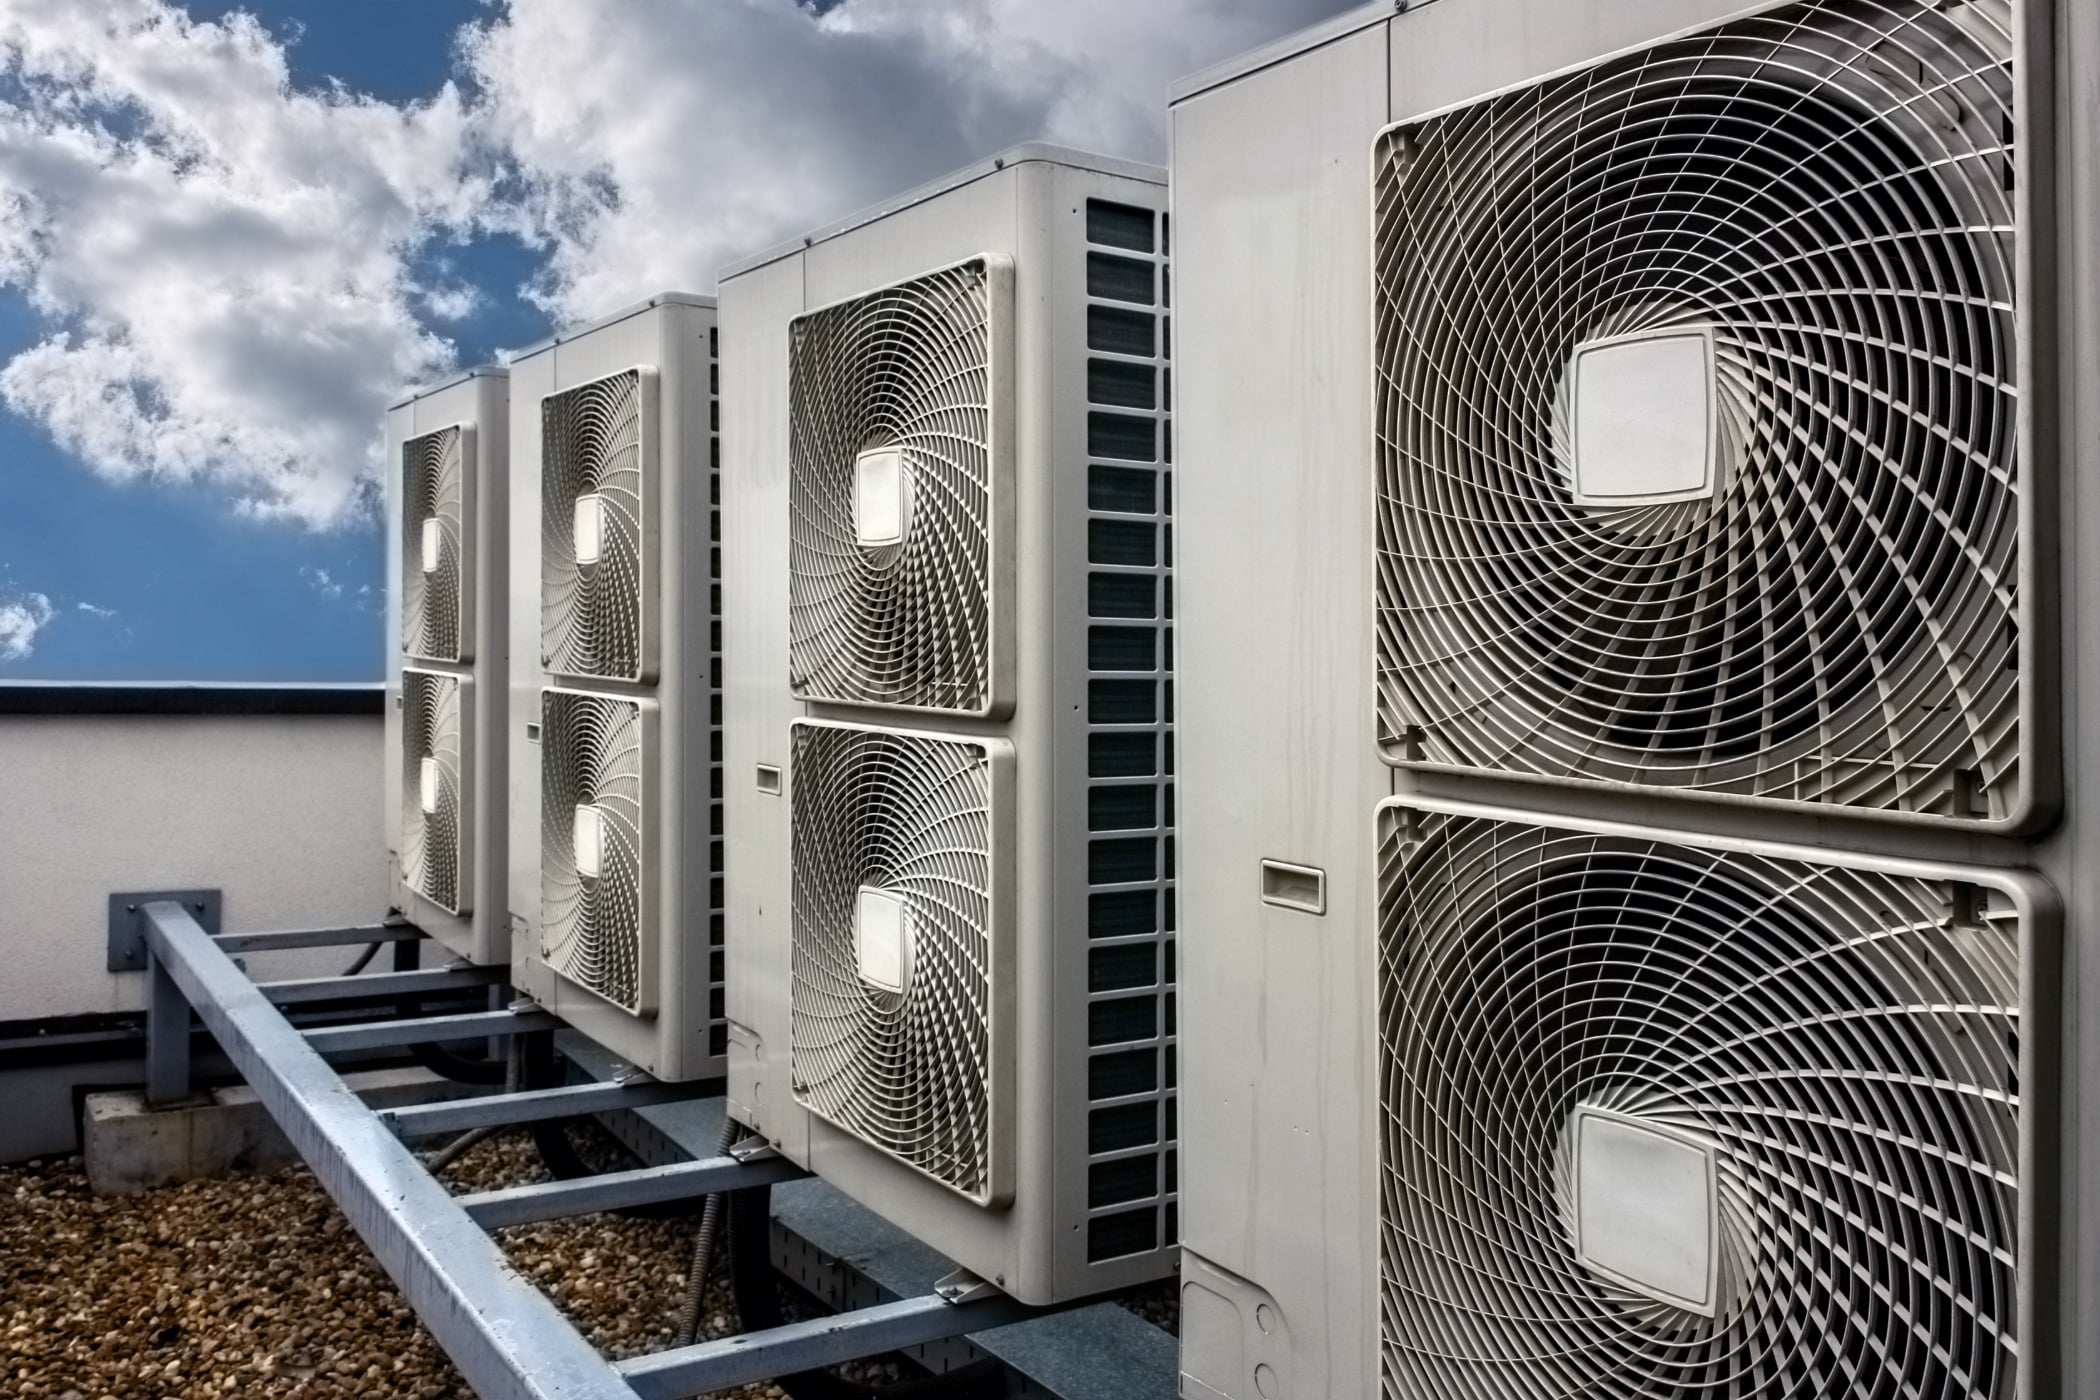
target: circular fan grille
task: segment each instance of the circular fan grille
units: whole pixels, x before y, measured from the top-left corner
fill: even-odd
[[[462,747],[462,686],[458,678],[406,669],[402,677],[402,805],[400,857],[403,883],[438,906],[455,914],[464,912],[465,876],[462,841],[465,817],[464,757]],[[425,759],[431,760],[435,783],[433,812],[423,810]]]
[[[858,703],[976,712],[990,705],[991,609],[989,574],[992,496],[990,369],[993,300],[986,265],[981,261],[916,279],[795,321],[791,348],[791,684],[796,695]],[[861,454],[884,448],[901,454],[905,529],[895,543],[864,545],[855,507]]]
[[[823,1117],[965,1195],[984,1202],[993,1194],[991,831],[989,766],[982,746],[911,735],[798,724],[793,771],[792,1061],[798,1098]],[[901,901],[910,927],[907,975],[900,991],[863,979],[855,922],[864,889]]]
[[[1798,4],[1397,130],[1381,148],[1377,185],[1381,730],[1397,758],[1541,775],[1644,783],[1958,816],[2005,815],[2017,788],[2017,488],[2010,6],[1995,0],[1947,6],[1892,0]],[[1671,331],[1711,338],[1712,492],[1702,499],[1606,506],[1578,504],[1572,365],[1580,347]]]
[[[643,1002],[644,908],[648,836],[644,821],[644,787],[649,764],[642,708],[636,701],[551,691],[543,694],[542,755],[542,956],[547,965],[566,978],[629,1010],[639,1010]],[[598,875],[580,872],[575,844],[577,808],[594,807],[601,839]]]
[[[1961,886],[1486,820],[1427,817],[1419,848],[1388,832],[1380,929],[1382,1353],[1387,1395],[1709,1396],[1716,1400],[1907,1396],[2008,1400],[2017,1393],[2022,935],[2015,916]],[[1569,1126],[1585,1110],[1701,1145],[1713,1163],[1714,1306],[1706,1316],[1584,1265],[1582,1249],[1609,1256],[1629,1241],[1581,1239],[1575,1213],[1582,1184]]]
[[[402,449],[401,568],[402,649],[411,656],[437,660],[460,661],[465,624],[462,582],[465,537],[463,435],[456,426],[406,441]],[[436,521],[437,568],[425,571],[426,521]]]
[[[643,375],[631,370],[549,397],[543,404],[542,489],[542,662],[558,674],[645,680],[644,600],[645,490]],[[579,562],[576,536],[578,499],[594,495],[599,554],[594,562]]]

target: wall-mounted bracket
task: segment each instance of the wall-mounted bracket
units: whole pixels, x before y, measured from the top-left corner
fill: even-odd
[[[149,902],[168,901],[182,904],[199,925],[214,936],[221,930],[222,894],[217,888],[184,890],[116,893],[108,895],[107,941],[107,969],[112,972],[146,971],[148,964],[142,911]]]

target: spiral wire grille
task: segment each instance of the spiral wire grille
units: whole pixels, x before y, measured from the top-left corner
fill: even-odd
[[[542,407],[542,663],[555,674],[637,681],[651,680],[644,631],[647,581],[645,504],[649,475],[655,464],[646,460],[644,378],[639,370],[613,375],[546,398]],[[593,492],[602,508],[602,539],[598,560],[587,563],[578,560],[574,531],[576,500]]]
[[[1819,0],[1780,8],[1388,132],[1376,161],[1379,733],[1390,758],[1565,779],[1606,780],[1966,818],[2006,816],[2018,799],[2020,686],[2012,0]],[[1570,364],[1578,345],[1671,330],[1712,336],[1717,487],[1710,499],[1605,507],[1574,503]]]
[[[2020,1392],[2022,966],[2031,933],[2003,894],[1934,881],[1472,817],[1417,816],[1418,829],[1391,814],[1382,836],[1379,962],[1381,1345],[1384,1396],[1555,1397],[1701,1396],[1719,1400],[2009,1399]],[[1585,1270],[1571,1242],[1572,1170],[1567,1124],[1578,1108],[1600,1108],[1708,1144],[1717,1166],[1717,1307],[1708,1318]]]
[[[801,317],[790,328],[790,684],[797,697],[893,707],[982,712],[992,703],[992,548],[991,355],[998,307],[986,264],[981,259]],[[859,454],[884,447],[901,452],[908,524],[895,544],[861,545],[856,523],[855,496]]]
[[[462,732],[466,685],[460,677],[406,668],[402,674],[402,760],[400,857],[404,884],[450,913],[464,914],[468,886],[463,838],[469,816]],[[435,811],[426,813],[421,802],[423,759],[434,759],[437,782]]]
[[[553,971],[617,1005],[638,1013],[645,1004],[643,939],[651,935],[643,907],[652,834],[646,827],[645,788],[652,762],[642,701],[550,690],[543,693],[542,754],[542,957]],[[596,806],[604,837],[599,875],[591,877],[579,871],[574,840],[574,810],[582,805]]]
[[[813,1112],[973,1200],[988,1201],[999,1191],[994,1154],[992,792],[991,768],[983,745],[918,735],[798,723],[793,734],[791,1047],[796,1094]],[[855,932],[856,903],[864,886],[903,900],[912,922],[908,977],[901,992],[861,978]]]
[[[401,577],[402,648],[408,655],[422,659],[457,662],[463,660],[463,639],[470,635],[470,621],[465,615],[463,568],[468,523],[464,508],[464,434],[455,426],[411,439],[402,446]],[[424,521],[436,519],[440,553],[435,571],[424,571]]]

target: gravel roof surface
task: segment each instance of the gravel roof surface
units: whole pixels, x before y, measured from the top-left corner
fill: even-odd
[[[473,1395],[305,1169],[193,1182],[133,1197],[98,1197],[90,1193],[78,1156],[0,1168],[0,1394],[15,1400],[221,1400],[227,1397],[295,1397],[299,1400],[463,1400]],[[596,1216],[528,1225],[497,1232],[506,1251],[602,1349],[619,1358],[661,1347],[671,1339],[690,1253],[691,1223]],[[478,1190],[545,1179],[529,1141],[520,1133],[482,1143],[446,1173],[457,1189]],[[734,1309],[719,1283],[708,1295],[702,1326],[709,1337],[734,1332]],[[763,1383],[723,1394],[741,1400],[783,1395]]]
[[[248,1396],[314,1400],[472,1400],[472,1393],[305,1168],[192,1182],[136,1196],[95,1197],[77,1156],[0,1167],[0,1395],[10,1400],[217,1400]],[[695,1221],[631,1219],[602,1215],[516,1226],[495,1232],[506,1253],[602,1351],[618,1359],[663,1348],[672,1342]],[[456,1191],[486,1190],[548,1179],[528,1136],[512,1131],[477,1145],[443,1174]],[[1170,1279],[1118,1300],[1156,1324],[1178,1332],[1178,1295]],[[703,1337],[727,1336],[738,1330],[720,1254],[702,1314]],[[720,1394],[719,1400],[783,1400],[784,1390],[763,1382]],[[870,1379],[896,1379],[895,1365],[876,1359],[848,1371]]]

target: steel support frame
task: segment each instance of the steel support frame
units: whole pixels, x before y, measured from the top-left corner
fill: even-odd
[[[805,1174],[778,1156],[727,1157],[464,1197],[454,1197],[396,1135],[421,1131],[415,1109],[376,1114],[352,1093],[322,1055],[322,1050],[525,1033],[559,1023],[538,1008],[397,1021],[303,1033],[233,960],[227,949],[317,945],[261,934],[213,938],[179,902],[155,902],[142,909],[149,958],[148,1089],[165,1102],[188,1092],[188,1022],[193,1009],[473,1389],[484,1400],[678,1400],[734,1385],[1000,1326],[1053,1310],[1030,1308],[983,1286],[897,1302],[614,1363],[601,1356],[543,1294],[510,1266],[488,1231],[500,1225],[781,1182]],[[664,1101],[679,1091],[649,1082],[487,1097],[474,1120],[485,1126],[617,1105],[617,1099]],[[344,941],[379,941],[363,929],[342,931]],[[385,942],[403,938],[389,925]],[[422,1122],[447,1121],[433,1111]]]

